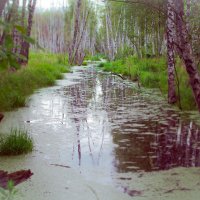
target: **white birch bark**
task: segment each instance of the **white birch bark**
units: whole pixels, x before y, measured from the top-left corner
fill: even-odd
[[[168,101],[171,105],[172,104],[176,103],[177,100],[175,82],[175,62],[174,47],[175,29],[175,16],[174,9],[173,11],[174,5],[173,0],[168,0],[167,9],[168,13],[167,22],[167,47],[168,65]]]

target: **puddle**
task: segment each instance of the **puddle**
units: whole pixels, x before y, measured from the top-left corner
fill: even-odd
[[[142,170],[148,172],[159,170],[164,170],[176,167],[200,167],[200,134],[199,127],[190,121],[183,120],[183,113],[169,107],[162,99],[155,96],[151,99],[145,93],[139,94],[134,89],[134,85],[125,83],[117,77],[107,74],[99,74],[92,68],[86,71],[84,69],[81,73],[81,78],[78,83],[64,88],[63,96],[66,97],[69,118],[74,127],[76,127],[73,150],[75,146],[79,154],[76,157],[80,166],[95,163],[99,166],[103,165],[104,160],[104,156],[112,160],[112,167],[117,171],[125,173],[131,171],[136,172]],[[88,156],[81,157],[82,153],[86,155],[88,151]],[[83,162],[86,158],[86,163]]]
[[[58,85],[50,88],[46,88],[38,91],[29,99],[28,106],[6,114],[4,119],[0,126],[1,131],[5,131],[15,127],[25,128],[30,132],[35,141],[35,153],[17,158],[0,158],[1,168],[13,171],[19,168],[30,168],[34,173],[34,177],[26,191],[30,190],[33,187],[44,194],[40,199],[64,199],[64,197],[53,196],[49,190],[53,190],[49,179],[46,183],[46,192],[36,186],[41,181],[44,185],[44,181],[40,180],[42,172],[47,173],[47,176],[55,176],[50,173],[58,173],[58,176],[54,178],[64,190],[63,195],[67,193],[64,189],[69,188],[68,196],[72,187],[77,191],[77,184],[76,180],[82,180],[83,184],[79,189],[83,186],[88,189],[87,184],[91,183],[96,188],[106,188],[110,191],[114,191],[109,199],[128,199],[133,196],[145,198],[146,191],[148,193],[151,181],[147,172],[151,172],[157,181],[158,174],[168,175],[177,173],[175,168],[186,167],[200,167],[200,131],[198,126],[193,121],[189,120],[188,114],[185,114],[169,106],[156,90],[144,90],[140,92],[135,84],[121,79],[108,73],[97,72],[95,68],[91,67],[86,68],[74,67],[73,69],[74,73],[65,75],[65,79],[58,81]],[[182,187],[174,190],[167,187],[162,194],[167,194],[179,191],[184,192],[190,189]],[[74,176],[63,179],[67,174],[61,178],[64,169],[68,171]],[[140,180],[146,180],[146,183],[142,181],[143,186],[135,184],[135,180]],[[89,186],[90,193],[93,193],[93,197],[86,197],[93,200],[96,194]],[[71,196],[71,199],[85,199],[83,197]],[[72,181],[67,183],[67,179]]]

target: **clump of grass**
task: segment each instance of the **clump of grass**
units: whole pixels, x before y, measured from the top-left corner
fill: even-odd
[[[30,152],[33,151],[34,146],[33,143],[33,139],[28,135],[27,131],[24,131],[16,129],[12,129],[10,134],[6,136],[1,136],[0,141],[0,155],[16,155],[25,154]]]
[[[57,54],[57,60],[58,64],[61,64],[69,66],[69,60],[67,55],[65,54]]]
[[[26,102],[26,97],[34,92],[37,88],[43,87],[50,86],[54,84],[56,79],[60,79],[64,76],[61,74],[69,71],[69,67],[67,65],[67,58],[62,55],[57,55],[41,53],[31,53],[29,62],[28,66],[21,69],[14,73],[9,73],[11,72],[5,71],[0,73],[0,111],[9,111],[15,108],[25,106]]]
[[[84,61],[82,64],[82,66],[87,66],[87,61]]]
[[[100,61],[101,59],[99,55],[96,55],[92,57],[91,60],[92,61]]]
[[[97,65],[97,67],[102,68],[104,67],[104,63],[101,63]]]

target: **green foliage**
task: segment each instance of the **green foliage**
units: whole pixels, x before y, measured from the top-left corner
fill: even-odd
[[[112,71],[112,72],[120,74],[129,78],[134,81],[138,81],[140,82],[142,86],[149,88],[159,88],[161,92],[165,95],[166,95],[168,91],[167,74],[167,66],[166,59],[165,57],[159,58],[150,58],[140,59],[133,56],[129,56],[129,57],[121,59],[112,62],[102,63],[98,65],[106,71]],[[188,76],[184,67],[182,63],[178,60],[177,61],[177,71],[179,83],[181,102],[182,108],[185,110],[192,110],[196,109],[196,107],[194,99],[189,82]],[[177,94],[178,92],[178,86],[177,88]]]
[[[58,63],[58,59],[57,55],[48,54],[42,53],[31,53],[30,58],[29,65],[21,69],[14,73],[7,71],[2,71],[0,74],[0,111],[8,111],[18,107],[25,106],[27,96],[33,93],[35,89],[36,89],[54,84],[56,79],[62,79],[62,73],[70,71],[66,65]]]
[[[103,68],[105,63],[99,63],[97,66],[97,67],[102,68]]]
[[[87,64],[87,61],[85,61],[81,64],[84,66],[87,66],[88,62]]]
[[[177,63],[177,65],[178,65],[176,69],[177,71],[178,77],[180,88],[181,106],[182,104],[183,109],[188,110],[192,110],[196,109],[196,104],[194,99],[192,90],[190,84],[188,75],[184,66],[179,60]],[[178,89],[177,92],[178,94]]]
[[[67,55],[63,54],[58,54],[57,56],[57,60],[58,64],[60,64],[64,65],[69,66],[69,60]]]
[[[99,55],[94,55],[96,56],[91,57],[91,61],[100,61],[101,59]]]
[[[89,54],[87,54],[87,56],[85,58],[86,62],[87,60],[94,61],[101,61],[101,59],[107,59],[107,57],[105,55],[101,54],[97,54],[93,56]]]
[[[21,26],[17,24],[10,22],[4,22],[0,20],[0,29],[1,27],[3,32],[4,30],[4,36],[1,37],[4,37],[2,45],[0,45],[0,70],[10,68],[8,67],[12,67],[16,69],[19,69],[20,67],[18,60],[26,60],[26,58],[18,53],[14,53],[12,48],[16,48],[13,39],[13,30],[16,29],[20,35],[23,40],[30,44],[35,44],[35,40],[30,37],[29,38],[26,34],[26,30]],[[21,47],[16,47],[18,48],[20,48]]]
[[[7,190],[4,189],[0,187],[0,199],[3,200],[13,200],[16,195],[18,191],[15,189],[14,185],[15,184],[11,181],[8,182]]]
[[[28,153],[32,151],[33,149],[33,139],[29,136],[27,132],[25,131],[14,129],[12,129],[10,134],[9,135],[5,135],[0,137],[0,155],[18,155]]]
[[[131,47],[125,46],[122,48],[118,49],[117,53],[115,57],[116,60],[120,59],[124,59],[122,58],[134,55],[134,49]]]

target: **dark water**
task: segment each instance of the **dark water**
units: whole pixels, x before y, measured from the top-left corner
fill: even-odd
[[[93,67],[83,70],[79,68],[75,73],[80,73],[81,79],[74,78],[75,84],[65,87],[59,91],[67,101],[68,107],[67,113],[71,121],[75,126],[75,145],[73,145],[73,150],[72,159],[76,165],[81,166],[85,163],[88,165],[106,166],[107,159],[111,159],[111,164],[115,171],[120,173],[133,172],[139,172],[143,171],[148,172],[160,170],[168,170],[168,169],[181,166],[186,167],[196,167],[200,166],[200,134],[199,127],[193,122],[189,120],[179,111],[169,106],[156,90],[138,90],[137,85],[128,81],[125,81],[108,73],[98,72]],[[96,150],[98,145],[98,153]],[[96,139],[99,142],[95,143]]]

